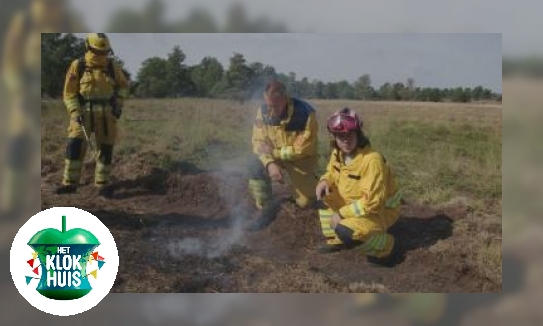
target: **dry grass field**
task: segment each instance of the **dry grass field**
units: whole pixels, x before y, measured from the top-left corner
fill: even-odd
[[[320,126],[321,173],[328,159],[329,145],[323,122],[330,113],[345,106],[355,109],[363,118],[366,132],[375,148],[383,153],[394,169],[405,194],[401,218],[391,231],[406,248],[405,259],[392,269],[370,266],[356,250],[320,255],[314,250],[321,240],[317,212],[311,209],[301,210],[285,202],[271,226],[261,231],[246,234],[241,226],[255,214],[247,189],[247,174],[244,165],[250,150],[251,125],[257,104],[205,99],[177,99],[173,100],[129,100],[120,123],[121,132],[114,153],[114,180],[117,187],[114,199],[104,200],[97,197],[92,185],[93,163],[88,154],[82,185],[77,194],[56,197],[51,190],[61,182],[64,147],[68,118],[61,102],[46,102],[42,110],[42,209],[57,206],[72,206],[84,209],[99,217],[111,229],[121,257],[115,292],[500,292],[502,281],[502,108],[501,104],[406,103],[327,100],[310,100],[317,110]],[[279,195],[284,190],[283,185],[273,185]]]

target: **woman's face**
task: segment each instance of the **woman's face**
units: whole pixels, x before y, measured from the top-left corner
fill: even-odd
[[[355,131],[352,131],[348,133],[341,133],[335,134],[335,138],[337,146],[338,146],[341,151],[347,154],[351,153],[356,147],[357,145],[357,136]]]

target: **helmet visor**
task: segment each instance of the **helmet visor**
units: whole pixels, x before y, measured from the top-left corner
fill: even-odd
[[[347,133],[358,129],[358,124],[355,118],[351,116],[345,115],[336,115],[329,119],[327,127],[328,127],[329,132],[334,133]]]

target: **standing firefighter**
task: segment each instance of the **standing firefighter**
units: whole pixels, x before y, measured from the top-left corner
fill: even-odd
[[[316,188],[317,199],[322,201],[327,207],[319,210],[320,221],[323,233],[327,240],[318,250],[323,253],[331,252],[348,247],[358,246],[363,253],[367,255],[369,262],[386,265],[395,262],[399,255],[399,247],[395,243],[395,238],[386,232],[399,218],[400,193],[395,182],[395,178],[384,157],[372,149],[369,141],[362,131],[362,123],[355,112],[347,107],[333,114],[327,122],[327,129],[333,136],[333,150],[325,173],[321,178]]]
[[[85,56],[73,61],[67,73],[64,90],[64,102],[70,116],[68,142],[66,146],[65,167],[62,186],[57,189],[57,194],[75,193],[80,180],[83,160],[85,156],[91,133],[95,134],[96,144],[94,150],[96,150],[95,184],[98,188],[101,196],[108,197],[112,195],[112,188],[109,182],[112,165],[112,154],[117,131],[117,121],[121,116],[123,101],[127,97],[129,85],[127,79],[119,65],[108,55],[112,53],[111,46],[107,36],[102,33],[91,33],[86,36],[86,50]]]
[[[266,210],[272,203],[272,192],[271,181],[284,182],[287,173],[291,183],[294,199],[299,207],[306,208],[314,199],[314,191],[317,180],[314,173],[317,166],[317,140],[318,126],[314,109],[305,101],[289,96],[284,85],[278,81],[272,81],[267,86],[264,93],[265,104],[258,109],[254,123],[252,141],[254,155],[250,162],[249,171],[249,187],[257,208]],[[263,213],[260,219],[256,220],[250,229],[259,229],[269,218]]]

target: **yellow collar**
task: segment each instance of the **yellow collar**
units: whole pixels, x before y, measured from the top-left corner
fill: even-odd
[[[351,157],[350,163],[352,164],[353,163],[359,160],[363,157],[369,152],[371,151],[371,146],[369,145],[364,146],[366,147],[360,148],[356,148],[354,152],[350,155]],[[339,156],[340,162],[343,166],[345,161],[346,156],[341,150],[337,149],[335,150],[339,152]]]

